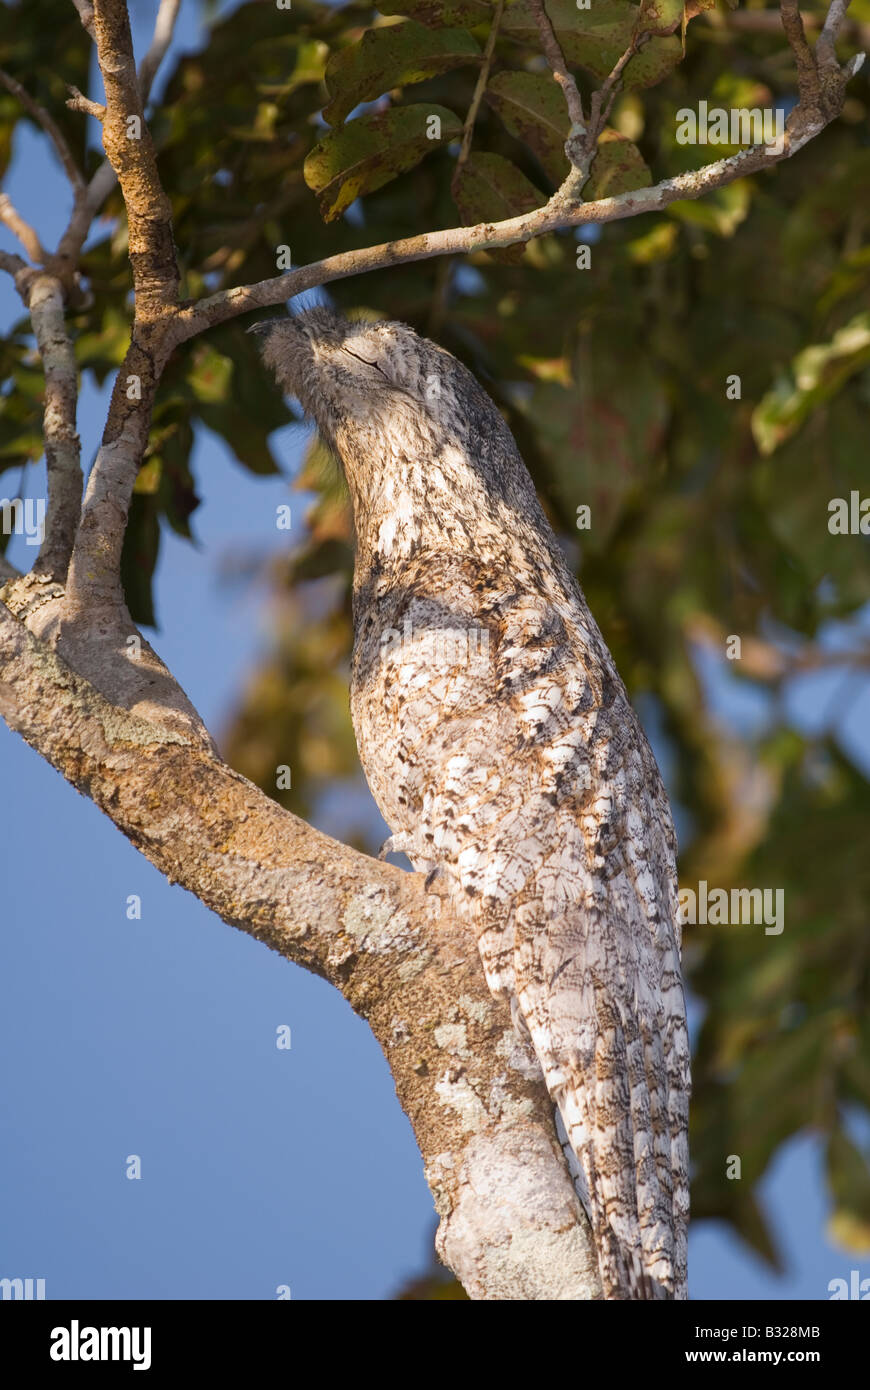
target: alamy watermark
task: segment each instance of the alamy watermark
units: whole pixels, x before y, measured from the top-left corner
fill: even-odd
[[[700,880],[697,893],[692,889],[680,889],[679,894],[680,919],[685,925],[764,925],[766,935],[780,935],[784,927],[784,889],[734,888],[729,891],[723,888],[708,889],[707,880]]]
[[[25,535],[27,545],[40,545],[44,538],[44,523],[46,508],[46,498],[13,498],[0,499],[0,533],[7,535]]]
[[[5,1300],[36,1301],[45,1300],[45,1286],[46,1282],[44,1278],[11,1278],[5,1277],[0,1279],[0,1299]]]
[[[785,112],[780,108],[732,108],[710,107],[706,101],[700,101],[697,110],[682,108],[676,114],[677,127],[676,140],[678,144],[718,144],[734,146],[749,145],[766,145],[775,155],[783,151],[785,127]]]
[[[422,660],[437,668],[453,669],[488,662],[489,632],[485,627],[473,626],[458,628],[432,628],[414,629],[410,619],[406,617],[401,631],[391,627],[384,630],[380,637],[381,655],[385,657],[400,652],[417,661]]]

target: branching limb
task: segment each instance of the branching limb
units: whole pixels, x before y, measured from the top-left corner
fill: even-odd
[[[79,620],[94,601],[125,613],[120,580],[120,562],[132,491],[146,445],[155,393],[165,361],[174,344],[167,331],[174,321],[180,280],[172,232],[170,203],[160,184],[154,149],[144,118],[142,98],[136,71],[126,4],[121,0],[95,0],[95,26],[98,58],[107,96],[102,135],[108,160],[118,178],[128,215],[130,259],[137,302],[130,347],[115,382],[101,448],[90,474],[69,573],[65,613],[68,620]],[[165,4],[156,58],[162,57],[178,8]]]
[[[658,211],[678,200],[694,200],[737,179],[762,171],[794,155],[840,113],[846,82],[861,63],[853,59],[823,84],[815,65],[804,95],[789,117],[781,145],[759,145],[649,187],[586,203],[578,201],[578,181],[583,179],[583,169],[574,167],[563,185],[542,208],[501,222],[442,230],[337,255],[256,284],[224,290],[180,309],[172,334],[181,342],[247,311],[277,305],[303,291],[341,278],[438,256],[506,246],[583,223],[604,223]],[[783,0],[783,23],[803,53],[793,22],[797,0]],[[634,41],[603,86],[612,93],[632,52],[637,50]]]
[[[782,26],[792,51],[795,60],[800,105],[809,105],[815,97],[817,88],[817,79],[816,66],[812,52],[807,41],[797,0],[781,0],[781,14]]]
[[[101,446],[89,475],[81,517],[70,564],[64,609],[66,619],[86,622],[95,605],[114,611],[123,619],[126,613],[120,578],[120,563],[133,487],[146,449],[157,386],[172,345],[162,325],[134,325],[132,341],[116,378]]]
[[[600,88],[591,95],[591,118],[590,125],[595,134],[596,142],[608,119],[614,100],[620,89],[624,72],[627,65],[649,39],[650,35],[641,31],[635,31],[628,46]]]
[[[438,1248],[474,1299],[587,1299],[601,1296],[594,1250],[556,1139],[550,1103],[537,1064],[514,1033],[509,1011],[490,997],[472,933],[458,922],[434,914],[420,875],[408,875],[329,839],[288,813],[224,764],[204,741],[166,724],[159,709],[144,716],[119,709],[33,635],[0,602],[0,714],[47,760],[96,803],[166,877],[191,891],[223,919],[334,984],[370,1026],[385,1051],[400,1099],[416,1133],[441,1220]]]
[[[74,210],[72,219],[61,240],[57,253],[75,264],[93,221],[117,181],[116,172],[107,158],[94,173],[87,188],[86,198]],[[180,5],[180,0],[161,0],[151,43],[139,69],[138,82],[143,107],[148,99],[154,79],[171,41]],[[105,108],[76,93],[77,109],[82,109],[102,120],[105,114]],[[92,7],[88,0],[86,7],[90,17],[90,26],[86,25],[91,36],[95,37]]]
[[[8,273],[14,278],[22,271],[30,269],[25,261],[19,256],[13,253],[9,253],[4,251],[0,251],[0,268]]]
[[[587,124],[583,109],[582,101],[576,81],[569,70],[557,36],[545,8],[544,0],[530,0],[530,7],[535,18],[543,50],[552,71],[554,79],[562,87],[572,125],[572,134],[585,132]]]
[[[105,112],[102,120],[104,149],[121,185],[128,217],[130,259],[136,297],[136,316],[143,323],[160,317],[167,307],[177,303],[180,280],[171,225],[171,206],[159,179],[154,148],[145,122],[142,98],[138,82],[127,8],[123,0],[93,0],[97,51],[106,94]]]

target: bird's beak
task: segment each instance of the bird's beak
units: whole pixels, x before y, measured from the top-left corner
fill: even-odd
[[[277,323],[286,321],[277,317],[255,322],[246,329],[247,333],[259,334],[269,332]]]

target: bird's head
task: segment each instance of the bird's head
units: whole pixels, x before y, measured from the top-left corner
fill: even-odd
[[[264,364],[272,370],[283,392],[295,396],[325,434],[334,438],[336,424],[357,421],[360,425],[400,404],[414,402],[423,410],[441,397],[457,362],[447,353],[399,322],[353,322],[325,307],[317,307],[297,315],[273,318],[255,324],[248,330],[258,337]]]
[[[467,527],[477,529],[481,508],[498,509],[502,504],[528,518],[539,511],[533,489],[503,416],[467,368],[446,351],[398,321],[353,322],[327,308],[317,307],[295,315],[269,319],[251,327],[260,343],[263,360],[284,392],[297,398],[341,463],[352,494],[358,531],[384,513],[415,516],[405,527],[409,546],[427,524],[446,535],[451,531],[451,517],[467,513]],[[397,531],[390,520],[384,534]]]

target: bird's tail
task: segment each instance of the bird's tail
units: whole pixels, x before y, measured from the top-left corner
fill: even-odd
[[[576,1190],[588,1216],[597,1248],[604,1298],[614,1300],[686,1299],[686,1233],[689,1203],[687,1134],[688,1090],[684,1058],[689,1052],[684,1019],[671,1012],[664,1037],[643,1010],[623,1011],[597,991],[597,1009],[579,1044],[560,1056],[553,1056],[551,1028],[539,1039],[533,1022],[530,1029],[551,1095],[558,1106],[557,1129]]]

